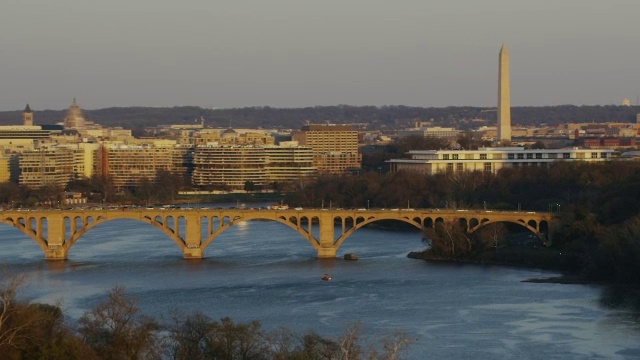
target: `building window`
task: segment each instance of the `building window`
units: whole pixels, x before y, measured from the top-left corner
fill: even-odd
[[[527,159],[533,159],[533,154],[531,153],[527,153],[526,155]]]
[[[569,153],[563,153],[563,159],[570,159],[571,157],[570,155],[572,154]]]
[[[549,159],[557,159],[557,153],[549,153],[548,156]]]
[[[605,159],[606,158],[608,157],[608,154],[603,152],[602,154],[601,152],[601,158]]]
[[[484,163],[484,171],[486,172],[490,172],[488,173],[492,172],[492,164],[488,162],[486,163]]]
[[[524,159],[524,154],[520,153],[518,154],[517,155],[517,159]]]
[[[513,160],[515,157],[516,156],[512,153],[510,153],[509,152],[508,157],[509,160]]]
[[[487,154],[480,154],[480,160],[486,160],[487,158]]]
[[[454,167],[453,163],[447,163],[446,171],[449,172],[453,172],[454,168]]]
[[[456,163],[456,171],[461,172],[464,170],[464,164],[462,163]]]
[[[596,152],[592,152],[591,154],[591,158],[598,158],[598,153]]]
[[[542,153],[536,153],[535,155],[536,159],[542,159],[543,157],[542,158]]]
[[[443,160],[449,160],[449,154],[443,154]]]
[[[458,160],[459,158],[458,154],[452,154],[452,159],[454,160]]]

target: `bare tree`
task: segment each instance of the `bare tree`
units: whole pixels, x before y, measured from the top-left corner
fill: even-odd
[[[153,319],[139,315],[134,299],[126,295],[124,287],[116,286],[107,293],[107,300],[99,304],[92,310],[85,313],[79,320],[79,332],[83,337],[86,343],[98,352],[105,359],[134,359],[157,358],[159,349],[157,337],[159,326]]]
[[[345,329],[345,333],[338,341],[340,348],[340,360],[356,360],[360,358],[360,348],[358,344],[362,329],[362,324],[358,322],[356,323],[348,324]]]
[[[468,255],[472,249],[472,244],[463,227],[459,221],[436,222],[430,238],[431,242],[431,248],[434,255],[439,256],[444,256],[454,258],[459,258]]]
[[[198,312],[185,317],[181,314],[176,312],[172,314],[172,321],[170,325],[164,326],[167,333],[165,340],[165,355],[169,358],[179,360],[198,360],[207,358],[208,345],[210,342],[211,330],[215,322],[207,316]]]
[[[374,349],[366,356],[367,359],[374,360],[395,360],[402,359],[402,357],[407,351],[410,345],[416,341],[406,333],[401,331],[396,331],[392,335],[384,336],[378,343],[382,345],[382,350]]]
[[[80,339],[65,326],[62,311],[59,306],[46,304],[32,303],[17,300],[17,293],[26,281],[24,276],[5,276],[0,285],[0,359],[56,359],[60,358],[71,359],[80,358],[90,360],[97,358],[94,352],[83,344]]]
[[[484,246],[493,247],[497,249],[499,244],[503,242],[506,236],[507,230],[505,225],[500,222],[496,222],[483,226],[479,231],[479,235],[478,237]]]
[[[400,359],[404,352],[406,352],[411,344],[415,342],[415,340],[405,333],[400,331],[396,331],[391,337],[387,337],[383,339],[382,344],[384,352],[382,355],[381,360],[395,360]]]
[[[21,318],[23,311],[23,307],[17,301],[16,296],[19,288],[25,283],[25,276],[10,276],[5,278],[0,286],[0,347],[0,351],[6,347],[15,347],[18,340],[23,334],[23,330],[29,326],[29,322]]]

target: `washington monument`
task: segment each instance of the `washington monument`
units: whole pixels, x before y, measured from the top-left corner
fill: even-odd
[[[510,104],[510,94],[509,55],[506,46],[503,44],[499,54],[499,77],[498,100],[498,105],[497,114],[498,124],[497,128],[498,132],[498,141],[511,141],[511,127]]]

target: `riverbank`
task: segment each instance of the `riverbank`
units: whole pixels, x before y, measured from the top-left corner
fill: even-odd
[[[526,281],[535,282],[584,284],[594,283],[588,279],[583,277],[579,274],[580,264],[580,256],[573,254],[568,254],[560,252],[556,250],[547,248],[535,249],[515,247],[511,248],[502,248],[494,249],[478,253],[471,257],[465,258],[453,258],[434,255],[427,250],[418,252],[410,252],[406,257],[432,262],[446,262],[498,266],[502,266],[548,270],[560,272],[562,275],[557,277],[534,279],[529,279]]]
[[[410,252],[407,257],[432,262],[444,262],[521,268],[549,270],[559,272],[560,276],[555,276],[539,278],[528,278],[522,282],[537,283],[584,285],[594,285],[602,288],[601,305],[613,309],[623,309],[630,310],[637,314],[640,322],[640,289],[635,283],[618,283],[604,279],[595,279],[584,275],[581,270],[581,257],[577,254],[566,254],[550,248],[533,249],[535,248],[508,247],[485,251],[477,254],[472,257],[463,259],[456,259],[433,255],[427,250],[419,252]]]

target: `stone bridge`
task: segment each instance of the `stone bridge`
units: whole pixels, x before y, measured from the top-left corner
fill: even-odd
[[[410,224],[423,231],[439,223],[459,222],[469,234],[488,224],[499,222],[515,223],[527,229],[544,241],[549,243],[549,225],[556,218],[555,214],[544,212],[517,212],[470,210],[408,209],[361,209],[357,210],[327,209],[276,210],[254,209],[163,209],[159,208],[135,209],[122,208],[118,209],[77,210],[9,210],[0,212],[0,221],[16,228],[34,240],[44,252],[47,260],[66,260],[70,248],[86,233],[99,224],[115,219],[130,219],[147,223],[161,230],[180,248],[185,259],[203,258],[205,249],[222,233],[239,222],[254,220],[277,221],[295,230],[316,249],[318,258],[328,258],[335,257],[339,248],[351,234],[366,225],[381,220],[396,220]]]

